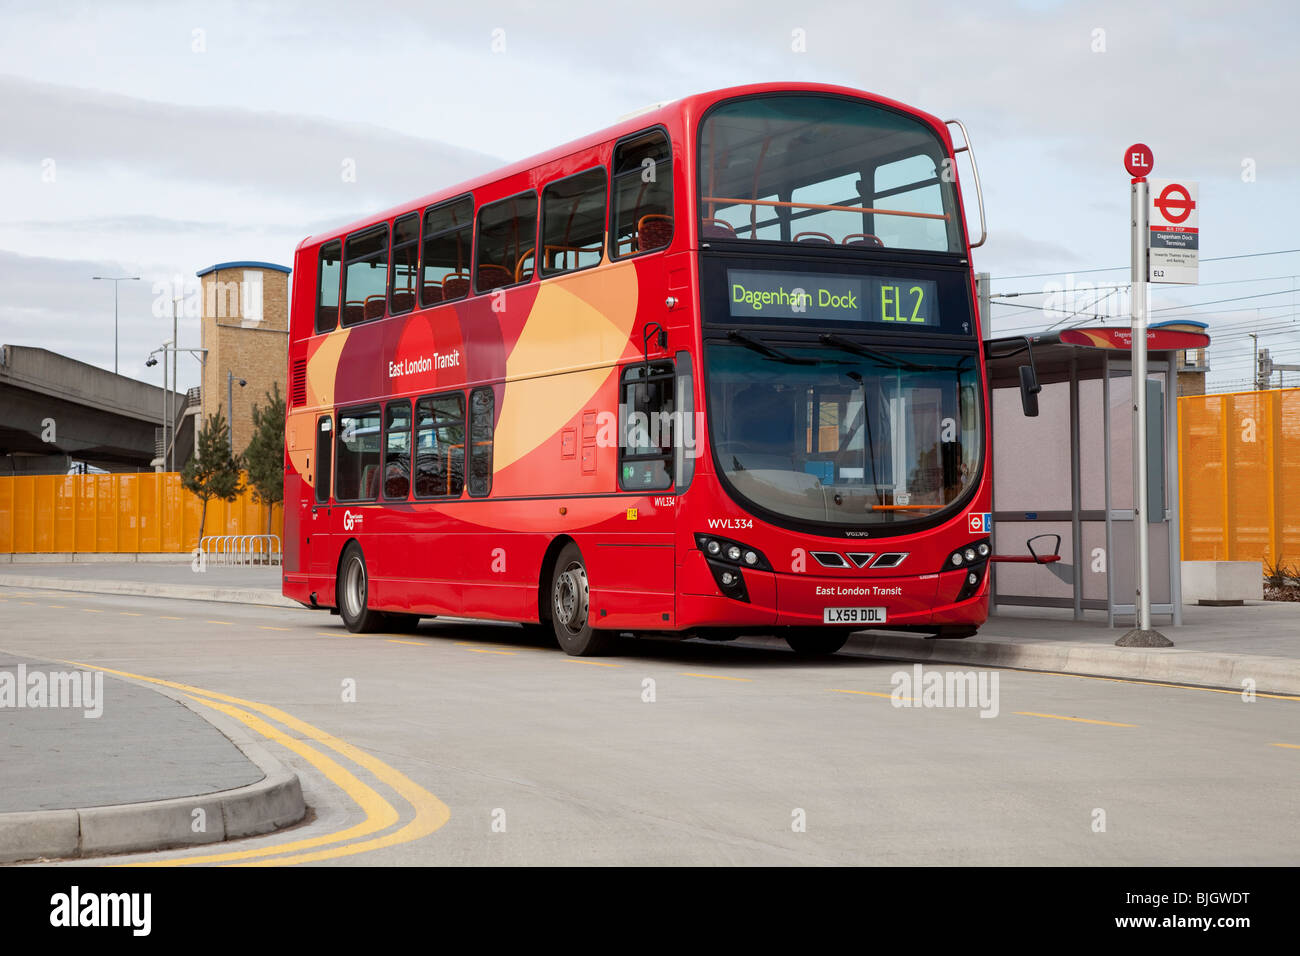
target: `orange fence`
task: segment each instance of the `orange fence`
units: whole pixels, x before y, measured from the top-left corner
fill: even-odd
[[[1179,397],[1179,440],[1181,548],[1183,560],[1257,560],[1300,565],[1300,388]]]
[[[188,552],[198,545],[202,501],[183,488],[177,473],[116,474],[73,476],[44,475],[0,477],[0,553],[135,552]],[[214,499],[208,503],[204,535],[266,533],[267,507],[254,501],[247,487],[233,503]],[[277,505],[273,510],[271,532],[282,536],[282,507]]]

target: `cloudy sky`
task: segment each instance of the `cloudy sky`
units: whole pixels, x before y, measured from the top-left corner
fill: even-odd
[[[877,92],[966,123],[974,139],[985,191],[991,240],[976,253],[976,268],[992,273],[994,293],[1021,293],[994,308],[995,332],[1043,327],[1115,308],[1119,300],[1089,286],[1127,280],[1128,181],[1121,164],[1124,146],[1142,140],[1155,150],[1157,174],[1200,182],[1201,286],[1156,288],[1153,317],[1191,316],[1212,323],[1211,387],[1248,387],[1253,331],[1278,360],[1300,363],[1300,142],[1293,101],[1300,84],[1297,7],[1291,2],[1069,3],[1046,0],[976,3],[670,2],[383,2],[354,3],[0,2],[0,342],[44,346],[111,369],[113,361],[112,288],[92,275],[141,275],[143,282],[121,284],[121,372],[151,381],[144,356],[171,335],[170,321],[153,316],[154,284],[227,259],[262,259],[289,265],[297,241],[328,224],[351,220],[591,132],[646,104],[739,83],[788,79],[833,82]],[[197,321],[182,325],[182,345],[198,345]],[[197,365],[186,360],[181,385],[197,383]]]

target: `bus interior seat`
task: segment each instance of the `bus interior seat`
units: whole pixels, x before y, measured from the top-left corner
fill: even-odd
[[[384,317],[386,308],[385,296],[382,294],[367,296],[364,302],[364,319],[369,320]]]
[[[411,310],[414,306],[415,302],[415,295],[413,289],[395,290],[392,295],[391,307],[394,312],[403,312]]]
[[[384,497],[389,498],[406,498],[409,488],[409,476],[407,472],[407,460],[405,456],[395,456],[386,461],[386,472],[384,482]]]
[[[702,223],[701,238],[724,238],[733,239],[737,238],[734,228],[724,220],[713,218],[703,218]]]
[[[360,322],[364,320],[364,303],[356,301],[349,301],[345,303],[343,314],[343,325],[352,325]]]
[[[822,232],[812,231],[799,232],[794,236],[793,241],[797,243],[801,242],[806,243],[824,245],[835,245],[834,240],[830,235]]]
[[[362,488],[361,495],[362,499],[368,500],[372,500],[376,498],[379,481],[379,466],[376,464],[368,464],[363,470],[361,484]]]
[[[511,284],[514,280],[510,270],[503,266],[492,264],[483,264],[478,267],[477,280],[477,288],[479,292],[485,292],[493,289]]]
[[[859,246],[884,247],[883,241],[876,235],[862,233],[846,235],[842,244],[845,246]]]
[[[470,278],[467,272],[459,271],[445,276],[442,281],[442,300],[449,300],[461,298],[468,294],[470,286]]]
[[[513,281],[518,282],[531,278],[533,269],[531,263],[535,256],[535,250],[531,248],[517,259]]]
[[[674,221],[672,216],[659,214],[650,214],[641,217],[637,224],[637,230],[635,239],[636,251],[641,252],[664,247],[668,245],[673,235]]]
[[[444,296],[443,286],[439,283],[433,282],[427,282],[422,285],[421,296],[422,303],[427,304],[434,304],[443,300]]]

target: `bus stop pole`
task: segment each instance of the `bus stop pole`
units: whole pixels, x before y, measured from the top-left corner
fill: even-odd
[[[1150,543],[1148,510],[1147,375],[1147,343],[1148,317],[1147,282],[1149,230],[1148,225],[1148,183],[1145,177],[1136,177],[1131,184],[1132,235],[1131,246],[1131,303],[1132,321],[1131,342],[1133,406],[1134,514],[1136,529],[1136,549],[1137,579],[1135,607],[1135,627],[1115,641],[1117,646],[1160,647],[1172,646],[1172,642],[1152,627],[1150,589]]]

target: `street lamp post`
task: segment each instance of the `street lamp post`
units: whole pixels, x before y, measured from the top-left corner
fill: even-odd
[[[168,433],[168,411],[169,407],[168,384],[168,352],[173,350],[174,342],[168,341],[150,353],[145,364],[148,368],[157,364],[156,355],[161,351],[163,358],[163,386],[161,419],[162,423],[163,440],[161,468],[165,471],[167,467]]]
[[[166,342],[148,355],[145,365],[151,367],[157,364],[156,354],[162,351],[164,364],[163,371],[163,425],[164,435],[163,468],[167,471],[174,471],[176,432],[176,416],[179,409],[173,408],[173,403],[176,399],[176,377],[180,351],[188,352],[199,361],[201,366],[206,364],[207,348],[187,349],[178,348],[173,340]],[[168,389],[168,353],[172,353],[171,364],[172,388]],[[170,441],[167,437],[170,429]]]
[[[112,281],[114,285],[114,373],[118,374],[118,340],[118,282],[123,281],[137,281],[141,278],[137,276],[116,277],[94,276],[92,280],[103,281]]]

